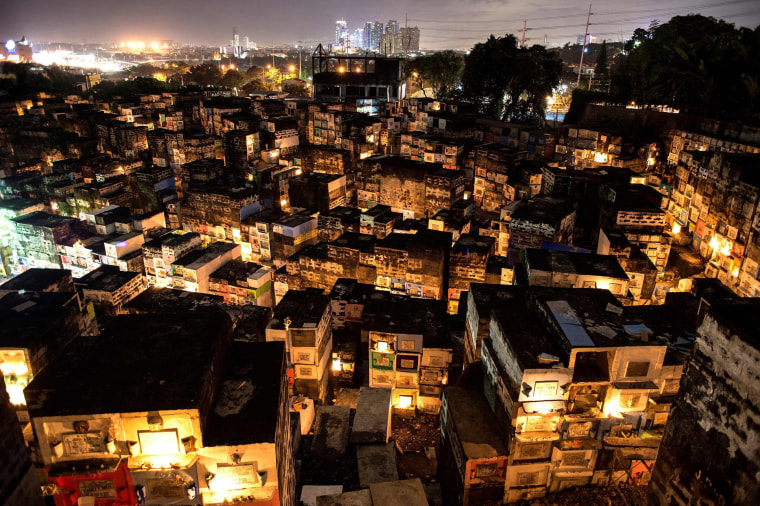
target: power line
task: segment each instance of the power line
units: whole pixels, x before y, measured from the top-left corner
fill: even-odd
[[[641,12],[648,12],[652,13],[656,11],[674,11],[676,10],[680,11],[686,9],[694,9],[711,8],[731,5],[751,2],[753,3],[757,0],[732,0],[728,1],[698,5],[690,5],[675,7],[662,7],[654,9],[619,11],[612,11],[595,13],[594,16],[628,14],[635,14]]]
[[[424,31],[427,32],[463,32],[478,33],[493,32],[494,30],[486,28],[484,29],[458,29],[454,28],[450,29],[442,28],[425,28]],[[500,31],[504,30],[503,27]],[[506,31],[509,32],[509,30]]]
[[[458,42],[463,41],[474,41],[482,38],[485,34],[494,35],[498,33],[509,33],[516,34],[523,31],[519,29],[511,30],[503,26],[499,29],[493,30],[486,28],[474,29],[460,28],[423,28],[423,39],[431,40],[434,44],[438,41]],[[610,27],[643,20],[655,20],[658,16],[686,14],[684,12],[673,10],[672,6],[644,11],[638,10],[628,10],[615,12],[609,11],[605,13],[593,13],[595,17],[600,16],[610,16],[616,14],[647,12],[645,15],[615,19],[601,20],[593,23],[589,22],[589,26],[601,27],[606,26]],[[687,7],[691,9],[703,8],[707,9],[732,5],[737,5],[751,2],[755,0],[734,0],[717,3],[692,6]],[[553,26],[535,27],[526,27],[526,30],[538,30],[549,31],[564,28],[572,28],[584,26],[583,24],[566,24]],[[728,14],[722,14],[721,18],[732,18],[759,14],[755,9]],[[456,32],[474,34],[471,36],[452,37],[429,35],[428,32],[441,32],[445,33]],[[593,31],[597,35],[620,35],[624,32],[632,33],[632,29],[603,32]],[[575,33],[563,34],[550,33],[550,38],[555,39],[570,37],[575,37]],[[557,16],[566,19],[575,15]],[[549,19],[548,16],[540,19]]]
[[[657,15],[650,15],[648,16],[641,16],[629,18],[620,19],[613,21],[606,21],[599,23],[592,23],[592,25],[613,25],[631,22],[646,20],[655,20]],[[749,14],[758,14],[758,10],[754,10],[750,11],[746,11],[738,13],[730,14],[726,14],[722,16],[726,18],[730,17],[741,16]],[[685,13],[678,11],[670,11],[666,13],[660,13],[660,15],[664,14],[673,16],[685,14]]]
[[[720,7],[745,3],[753,3],[757,0],[730,0],[728,1],[695,5],[688,5],[664,7],[652,9],[646,9],[610,11],[602,11],[598,13],[594,13],[595,16],[614,16],[624,14],[641,14],[642,17],[654,14],[665,14],[669,12],[682,12],[685,10],[690,11],[694,9],[704,9]],[[467,24],[502,24],[508,22],[514,22],[515,18],[519,19],[520,15],[514,18],[508,19],[472,19],[468,20],[458,19],[422,19],[420,18],[410,19],[411,22],[426,23]],[[525,21],[536,21],[556,19],[565,19],[582,16],[582,14],[570,14],[566,15],[546,16],[532,18],[524,18]],[[582,22],[579,26],[583,26]]]
[[[487,33],[496,35],[496,31],[487,29],[482,30],[450,29],[452,30],[440,29],[425,29],[422,35],[426,38],[460,40],[469,40],[478,38]],[[650,16],[643,17],[630,18],[619,20],[613,20],[589,23],[589,26],[615,26],[627,21],[646,20],[653,20],[657,18]],[[446,33],[454,31],[459,32],[472,33],[474,36],[451,37],[426,35],[429,31]],[[550,30],[564,28],[584,27],[585,24],[571,25],[558,25],[551,27],[528,27],[527,30]],[[756,14],[758,12],[754,10],[725,14],[725,17],[735,17]],[[510,30],[502,28],[498,33],[509,33],[513,34],[522,32],[520,29]],[[576,34],[550,34],[554,37],[576,36]],[[620,30],[613,32],[593,32],[597,34],[617,34]]]

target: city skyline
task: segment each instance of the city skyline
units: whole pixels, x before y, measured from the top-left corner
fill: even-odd
[[[420,46],[427,49],[467,49],[492,34],[519,33],[526,21],[528,43],[544,43],[544,37],[550,46],[574,41],[583,34],[589,4],[579,0],[565,3],[559,8],[554,8],[555,3],[542,1],[513,4],[498,0],[474,0],[468,2],[421,0],[412,5],[396,0],[384,2],[381,8],[363,1],[330,0],[320,3],[320,8],[303,16],[306,5],[300,0],[284,0],[275,4],[252,5],[237,0],[217,5],[169,0],[158,4],[137,0],[128,4],[109,0],[97,3],[87,0],[67,3],[64,13],[54,0],[35,0],[24,2],[12,0],[0,8],[0,37],[19,39],[24,36],[33,41],[105,43],[135,41],[171,40],[202,45],[226,45],[233,24],[260,47],[295,44],[300,40],[306,47],[335,41],[335,20],[346,19],[349,34],[369,21],[385,22],[395,18],[403,28],[406,14],[409,27],[416,26],[421,30]],[[648,26],[655,19],[664,22],[676,15],[699,13],[751,28],[760,24],[760,12],[752,11],[752,1],[732,0],[709,4],[703,0],[675,0],[668,2],[646,2],[631,8],[621,0],[612,0],[591,8],[590,32],[602,39],[615,41],[628,38],[635,28]]]

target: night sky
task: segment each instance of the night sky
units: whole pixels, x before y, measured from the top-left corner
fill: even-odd
[[[516,33],[522,28],[522,20],[527,19],[529,43],[543,43],[546,34],[550,46],[574,41],[583,33],[588,7],[588,0],[543,0],[527,1],[485,0],[284,0],[255,1],[230,0],[0,0],[0,39],[27,37],[31,41],[109,42],[174,40],[187,43],[218,45],[227,44],[234,24],[241,36],[247,35],[261,47],[276,44],[294,44],[301,39],[305,45],[334,41],[335,20],[345,17],[350,32],[368,21],[395,19],[403,26],[406,13],[410,24],[421,28],[421,47],[434,49],[448,47],[466,49],[491,34]],[[592,8],[590,32],[599,38],[615,41],[628,38],[635,27],[648,27],[653,18],[664,22],[674,15],[696,13],[723,18],[740,26],[756,27],[760,22],[760,12],[755,1],[656,0],[604,0]]]

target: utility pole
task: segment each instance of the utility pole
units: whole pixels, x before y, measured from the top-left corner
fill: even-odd
[[[522,32],[520,46],[522,48],[524,48],[525,38],[526,30],[526,26],[527,20],[524,20],[523,25],[523,27],[521,31]]]
[[[577,87],[579,87],[582,73],[583,63],[583,59],[586,46],[586,42],[588,35],[588,28],[590,19],[591,11],[591,4],[589,4],[589,8],[588,13],[586,26],[585,28],[584,37],[581,54],[578,74]]]

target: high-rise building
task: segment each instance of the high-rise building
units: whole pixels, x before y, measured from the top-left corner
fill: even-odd
[[[399,22],[396,20],[389,20],[385,28],[385,34],[394,34],[394,35],[399,33]]]
[[[336,21],[335,34],[335,41],[336,45],[344,46],[346,42],[348,37],[347,25],[346,20],[343,19]]]
[[[420,30],[416,27],[412,28],[400,28],[398,34],[388,33],[382,35],[379,51],[383,54],[389,56],[402,56],[411,53],[419,52],[419,38]]]
[[[409,28],[400,28],[397,34],[401,37],[402,51],[407,54],[411,52],[419,52],[419,45],[420,31],[418,27],[411,27]]]
[[[363,49],[371,50],[372,31],[373,23],[371,22],[366,22],[363,29],[364,33],[363,38]]]
[[[237,27],[233,26],[232,28],[232,32],[233,38],[232,36],[232,47],[237,48],[240,44],[240,38]]]
[[[359,48],[365,48],[364,39],[364,31],[361,27],[354,30],[351,42],[352,47]]]
[[[384,29],[384,25],[379,22],[373,22],[371,30],[371,43],[368,49],[375,51],[379,51],[380,49],[381,41]]]

